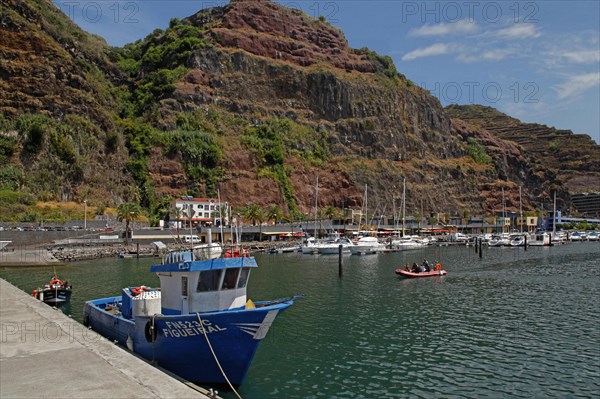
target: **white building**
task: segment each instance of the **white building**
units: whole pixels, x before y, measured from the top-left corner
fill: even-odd
[[[221,218],[220,211],[223,211],[222,219],[226,222],[223,224],[228,225],[229,206],[227,202],[220,202],[216,199],[210,198],[195,198],[191,196],[183,196],[171,202],[172,213],[175,220],[183,223],[181,225],[189,225],[190,221],[195,225],[211,223],[219,225]]]

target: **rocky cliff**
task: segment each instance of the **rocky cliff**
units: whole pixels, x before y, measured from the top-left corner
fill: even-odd
[[[122,145],[122,136],[117,127],[113,107],[117,101],[112,82],[124,77],[120,69],[108,60],[106,53],[109,49],[104,40],[84,32],[73,23],[50,1],[1,0],[0,5],[0,138],[0,189],[16,190],[31,193],[40,199],[79,200],[89,196],[102,199],[107,203],[119,201],[128,191],[131,180],[123,171],[127,156]]]
[[[290,213],[308,214],[313,196],[315,180],[319,175],[319,206],[361,207],[365,184],[369,187],[369,207],[372,213],[391,215],[400,204],[403,177],[407,182],[407,212],[492,212],[499,209],[500,188],[506,189],[509,208],[518,207],[518,187],[523,185],[525,207],[533,207],[553,189],[563,190],[564,181],[553,168],[542,165],[527,143],[509,140],[496,133],[495,128],[472,119],[461,120],[453,110],[445,111],[438,100],[397,72],[391,59],[366,49],[351,49],[342,32],[328,23],[268,1],[233,1],[226,6],[203,10],[183,20],[172,20],[166,31],[157,30],[143,40],[118,49],[108,48],[102,41],[79,30],[48,2],[3,2],[3,29],[0,45],[3,55],[0,111],[5,115],[4,135],[11,133],[15,143],[7,159],[22,170],[38,170],[51,164],[23,163],[23,151],[30,151],[31,128],[15,122],[26,112],[44,113],[53,120],[70,120],[67,115],[78,114],[95,125],[86,136],[88,148],[71,132],[62,135],[55,125],[47,130],[37,154],[65,164],[99,165],[107,155],[113,157],[101,177],[88,168],[68,176],[58,192],[68,191],[80,199],[113,202],[135,199],[155,211],[168,195],[215,195],[217,191],[237,208],[251,202],[265,207],[276,204]],[[114,196],[94,195],[94,187],[106,187]],[[57,37],[57,26],[66,26],[71,35]],[[33,188],[36,195],[42,194],[28,183],[11,189]],[[47,188],[46,196],[56,195],[57,189]],[[96,145],[101,149],[94,155],[89,149]],[[37,75],[32,68],[42,68],[44,72]],[[88,65],[83,73],[76,65]],[[59,149],[68,146],[67,156]],[[27,43],[21,51],[18,42]]]
[[[569,130],[561,130],[535,123],[524,123],[493,108],[479,105],[471,105],[465,106],[451,105],[445,109],[451,117],[466,121],[479,128],[484,129],[500,139],[518,144],[524,149],[527,159],[537,172],[542,175],[548,180],[554,176],[570,193],[594,192],[600,190],[600,146],[593,141],[590,136],[582,134],[575,134]]]

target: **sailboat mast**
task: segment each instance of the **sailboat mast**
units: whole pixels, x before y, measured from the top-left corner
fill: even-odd
[[[402,237],[406,236],[405,235],[405,208],[406,208],[405,204],[406,184],[406,180],[404,177],[403,182],[403,201],[402,199],[403,207],[402,226]]]
[[[523,220],[522,203],[522,186],[519,186],[520,205],[520,228],[521,226],[520,232],[523,233]]]
[[[502,218],[503,216],[502,225],[502,232],[505,233],[505,221],[506,215],[505,206],[505,202],[504,187],[502,187]]]
[[[553,231],[552,237],[554,240],[556,229],[556,191],[554,192],[553,211],[553,226],[552,233]]]
[[[316,222],[318,218],[318,186],[319,182],[318,175],[316,176],[315,191],[315,196],[314,211],[313,228],[313,232],[315,235],[315,237],[317,237],[316,230]]]
[[[365,225],[367,225],[369,221],[368,220],[368,186],[369,185],[365,184],[364,203],[364,209]],[[361,219],[362,221],[362,217],[361,215]]]

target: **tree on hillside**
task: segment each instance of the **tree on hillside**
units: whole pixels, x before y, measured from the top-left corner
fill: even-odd
[[[248,204],[242,208],[242,215],[245,219],[249,221],[255,226],[258,221],[259,224],[259,240],[262,241],[262,223],[265,219],[265,213],[262,208],[255,204]]]
[[[125,221],[126,225],[125,230],[125,237],[124,242],[127,246],[130,234],[130,223],[136,219],[141,213],[141,209],[139,205],[140,204],[128,202],[120,204],[117,208],[117,217],[119,221]]]
[[[267,212],[266,216],[268,220],[273,220],[274,224],[276,224],[276,223],[284,218],[284,216],[283,212],[279,206],[275,205],[273,205]]]
[[[339,216],[339,212],[337,208],[336,208],[332,205],[328,205],[324,211],[325,216],[329,219],[333,219]]]

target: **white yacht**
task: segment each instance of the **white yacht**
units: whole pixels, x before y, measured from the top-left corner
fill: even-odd
[[[391,245],[393,249],[402,250],[407,250],[423,248],[428,245],[416,240],[412,237],[403,237],[401,238],[392,240]]]
[[[332,240],[328,240],[320,244],[316,244],[316,248],[319,254],[325,255],[332,254],[338,254],[339,250],[339,246],[342,245],[342,252],[349,252],[354,245],[354,243],[349,239],[345,237],[339,237]]]
[[[516,247],[525,245],[525,236],[522,234],[512,234],[510,237],[510,246]]]
[[[495,247],[510,246],[510,239],[508,235],[503,234],[501,235],[492,235],[492,236],[488,242],[488,246],[491,247]]]
[[[379,252],[385,250],[386,246],[378,241],[376,237],[367,236],[361,238],[357,241],[355,245],[353,245],[349,248],[352,254],[371,254]]]
[[[549,234],[545,232],[539,232],[535,234],[531,234],[528,240],[528,245],[533,246],[549,246],[551,245],[550,234]]]
[[[316,254],[318,253],[317,246],[317,242],[315,238],[313,237],[309,237],[304,240],[303,241],[301,249],[302,254]]]

